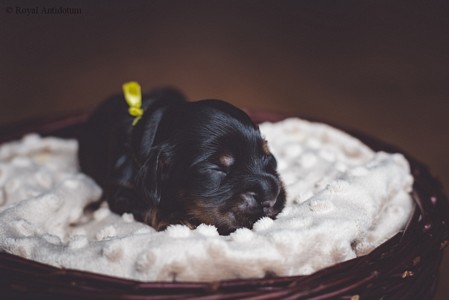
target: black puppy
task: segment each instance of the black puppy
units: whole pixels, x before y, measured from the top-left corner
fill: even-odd
[[[216,225],[220,234],[228,234],[241,227],[250,227],[263,216],[275,217],[285,206],[285,192],[276,169],[276,162],[258,128],[243,111],[223,101],[217,100],[205,100],[188,103],[180,93],[172,89],[160,89],[142,98],[144,114],[134,127],[124,96],[117,96],[108,100],[92,114],[81,135],[79,157],[82,170],[93,178],[104,189],[103,199],[107,199],[111,210],[119,214],[132,213],[136,219],[150,225],[159,231],[171,224],[185,224],[193,228],[202,223]]]

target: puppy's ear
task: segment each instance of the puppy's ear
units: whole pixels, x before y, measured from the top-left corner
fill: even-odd
[[[145,106],[144,113],[141,119],[133,129],[129,146],[135,161],[138,165],[139,169],[136,179],[137,190],[142,191],[145,203],[148,207],[158,207],[161,199],[161,192],[168,173],[169,162],[171,161],[172,153],[170,145],[167,141],[170,135],[170,127],[174,121],[173,116],[166,116],[172,111],[186,103],[185,97],[178,91],[172,88],[161,88],[154,91],[144,98]]]
[[[171,152],[168,144],[162,144],[151,148],[146,159],[140,168],[136,177],[136,182],[137,190],[142,192],[142,197],[148,207],[146,208],[153,208],[158,207],[161,200],[161,193],[166,183],[168,176],[171,158]]]

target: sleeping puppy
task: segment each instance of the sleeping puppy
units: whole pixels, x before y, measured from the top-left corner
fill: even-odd
[[[103,189],[103,199],[107,199],[110,209],[118,214],[132,213],[137,220],[145,223],[161,231],[171,224],[184,224],[194,228],[202,223],[216,226],[220,234],[226,235],[241,227],[251,228],[258,219],[265,216],[274,218],[285,206],[285,191],[276,169],[276,162],[258,128],[244,112],[228,103],[218,100],[204,100],[196,102],[187,102],[182,94],[172,89],[160,89],[142,98],[144,114],[134,127],[133,118],[128,113],[128,107],[123,96],[116,96],[106,101],[91,115],[80,137],[79,159],[82,170],[93,178]]]

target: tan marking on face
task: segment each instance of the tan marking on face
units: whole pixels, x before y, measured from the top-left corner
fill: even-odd
[[[144,217],[144,223],[148,224],[149,225],[158,231],[164,230],[170,223],[165,220],[161,220],[159,216],[158,212],[156,209],[152,209],[148,211],[147,212]]]
[[[194,199],[186,204],[186,222],[193,224],[198,224],[202,223],[212,225],[216,225],[225,222],[225,218],[224,214],[219,211],[219,206],[214,207],[210,206],[206,206],[202,205],[202,201]],[[196,225],[191,225],[194,226]]]
[[[231,166],[234,162],[234,158],[231,154],[227,153],[220,156],[219,159],[220,164],[226,167],[227,167]]]
[[[269,148],[268,143],[266,140],[264,140],[262,145],[262,149],[265,154],[269,154],[271,153]]]

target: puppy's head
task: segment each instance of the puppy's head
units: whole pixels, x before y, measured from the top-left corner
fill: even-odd
[[[159,124],[154,139],[145,156],[145,162],[141,168],[138,181],[145,198],[157,210],[151,209],[145,218],[146,222],[158,228],[164,228],[167,224],[180,223],[194,227],[202,223],[215,225],[220,234],[228,234],[240,227],[250,227],[263,216],[274,217],[282,210],[285,204],[285,192],[281,181],[276,170],[276,162],[258,128],[243,111],[225,102],[217,100],[204,100],[196,102],[187,102],[166,111]]]

